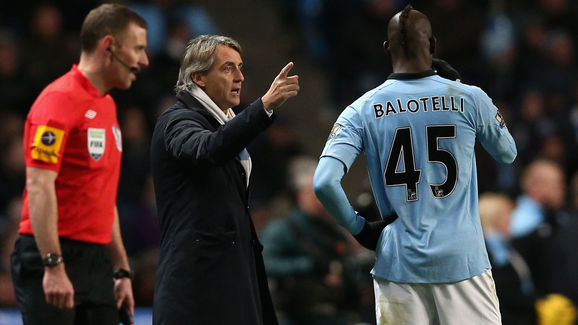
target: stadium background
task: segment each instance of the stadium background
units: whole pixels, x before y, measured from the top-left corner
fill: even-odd
[[[142,323],[146,323],[152,299],[152,287],[159,235],[149,171],[148,144],[156,116],[173,102],[173,87],[177,76],[179,60],[187,40],[202,33],[220,33],[238,39],[243,47],[244,70],[243,103],[248,103],[264,93],[279,70],[289,61],[295,61],[294,73],[300,74],[301,93],[280,109],[278,122],[249,147],[254,163],[252,207],[256,225],[260,229],[272,218],[283,215],[290,205],[286,171],[290,159],[298,155],[318,156],[334,120],[344,107],[364,92],[383,82],[392,69],[381,45],[385,38],[387,20],[408,2],[400,0],[308,0],[199,1],[151,0],[123,2],[144,16],[149,24],[149,47],[150,67],[142,73],[129,91],[113,92],[123,133],[124,149],[118,203],[125,244],[137,277],[134,287]],[[540,155],[561,163],[567,176],[568,194],[567,209],[575,214],[578,208],[578,52],[578,4],[570,0],[501,1],[497,0],[421,0],[410,3],[430,17],[439,44],[435,56],[447,60],[461,73],[463,83],[478,85],[490,95],[505,117],[518,146],[518,158],[512,166],[498,165],[482,150],[477,151],[480,192],[499,191],[515,197],[519,192],[519,176],[523,167]],[[79,28],[86,13],[101,1],[64,1],[3,1],[0,10],[0,324],[10,324],[16,314],[9,273],[9,258],[17,226],[25,177],[22,153],[22,128],[26,113],[41,89],[79,60]],[[366,194],[370,189],[361,158],[345,180],[345,187],[360,210],[370,204]]]

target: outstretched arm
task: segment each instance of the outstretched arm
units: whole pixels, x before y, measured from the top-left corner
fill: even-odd
[[[293,62],[289,62],[281,71],[277,77],[274,80],[266,94],[261,98],[265,109],[270,112],[284,104],[286,100],[297,95],[299,90],[299,81],[298,83],[299,76],[295,75],[289,76],[289,71],[293,68],[294,64]]]

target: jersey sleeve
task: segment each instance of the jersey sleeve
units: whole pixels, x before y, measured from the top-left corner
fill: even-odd
[[[516,146],[514,141],[506,126],[506,122],[504,118],[487,94],[479,88],[475,87],[475,100],[477,107],[477,125],[476,134],[486,151],[492,155],[499,163],[512,163],[517,154]]]
[[[348,199],[341,185],[341,180],[345,173],[345,167],[342,162],[329,156],[326,156],[321,158],[314,174],[313,185],[315,193],[318,198],[323,204],[327,210],[337,221],[341,225],[354,235],[357,235],[364,227],[366,220],[355,212]]]
[[[351,166],[357,157],[363,150],[362,129],[361,119],[358,113],[350,106],[344,110],[335,123],[331,131],[322,153],[320,157],[332,157],[342,162],[348,171]]]
[[[34,104],[28,116],[26,123],[24,141],[24,150],[26,166],[47,169],[59,172],[61,165],[68,137],[72,128],[71,125],[72,118],[69,112],[73,112],[74,108],[72,103],[65,94],[59,93],[50,93],[38,99]]]
[[[353,107],[349,106],[342,113],[337,120],[332,129],[327,141],[314,176],[314,189],[317,196],[331,214],[335,217],[339,224],[355,235],[361,231],[365,223],[365,219],[356,214],[348,199],[341,185],[341,179],[349,169],[359,154],[363,151],[362,126],[361,118],[357,112]]]

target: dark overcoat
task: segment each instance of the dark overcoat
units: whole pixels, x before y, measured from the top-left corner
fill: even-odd
[[[219,324],[271,325],[277,322],[268,289],[262,254],[262,246],[257,237],[249,212],[246,174],[237,156],[254,138],[271,124],[274,116],[268,116],[260,99],[250,105],[222,127],[198,101],[187,92],[180,92],[177,96],[178,102],[162,114],[157,121],[151,142],[151,159],[158,213],[160,217],[161,234],[160,257],[156,275],[153,314],[153,324],[159,325],[198,324],[206,325]]]

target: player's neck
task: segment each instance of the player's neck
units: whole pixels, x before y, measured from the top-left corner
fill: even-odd
[[[431,69],[431,58],[428,60],[425,58],[421,59],[403,60],[394,60],[393,65],[393,73],[417,73],[429,70]]]
[[[109,86],[107,81],[105,77],[106,74],[104,65],[97,63],[98,59],[94,56],[87,55],[86,53],[82,53],[78,66],[79,71],[88,79],[91,83],[99,92],[101,96],[102,96],[109,92],[112,87]]]

